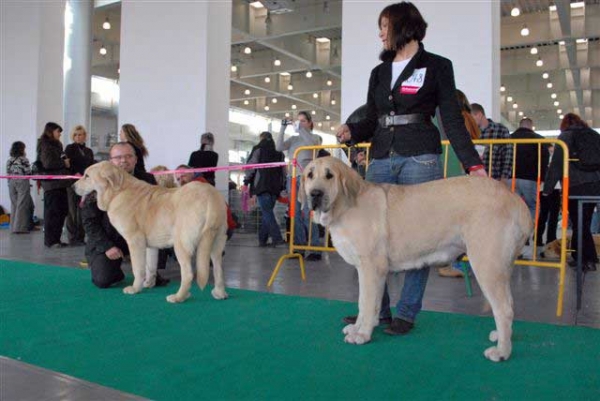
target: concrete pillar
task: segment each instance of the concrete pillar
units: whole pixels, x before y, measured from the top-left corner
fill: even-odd
[[[92,49],[92,32],[93,0],[80,0],[67,2],[67,27],[65,42],[65,65],[69,68],[65,71],[64,88],[64,143],[71,143],[70,134],[75,125],[83,125],[89,133],[91,126],[91,71]],[[88,136],[88,145],[90,139]]]
[[[146,162],[147,169],[159,164],[172,168],[188,162],[190,153],[200,147],[200,135],[208,130],[215,134],[215,151],[219,153],[219,165],[228,165],[228,141],[229,77],[232,2],[143,2],[126,0],[122,3],[119,125],[130,123],[136,126],[146,142],[150,154]],[[225,192],[227,188],[227,173],[217,173],[217,188]]]
[[[65,1],[1,1],[0,6],[1,70],[0,85],[1,89],[0,126],[0,170],[4,172],[11,144],[18,140],[25,142],[27,155],[32,163],[36,157],[36,142],[42,131],[46,122],[53,121],[63,125],[63,70]],[[11,210],[6,181],[0,179],[0,204],[6,209]],[[41,216],[42,210],[36,207],[36,215]]]
[[[500,121],[500,7],[500,2],[429,1],[413,0],[428,24],[427,34],[423,42],[426,50],[438,54],[451,60],[453,64],[457,88],[462,90],[470,101],[482,104],[491,118]],[[366,102],[369,76],[372,69],[379,63],[378,56],[383,46],[378,36],[378,17],[384,7],[398,1],[365,1],[343,0],[342,40],[342,120],[346,119],[355,109]]]

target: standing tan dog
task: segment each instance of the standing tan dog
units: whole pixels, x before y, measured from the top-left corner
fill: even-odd
[[[163,249],[173,247],[181,268],[181,284],[178,292],[167,297],[168,302],[183,302],[188,298],[193,279],[193,274],[191,262],[192,255],[196,252],[197,279],[198,286],[203,289],[207,284],[210,272],[210,262],[212,258],[215,286],[211,293],[215,299],[224,299],[228,296],[225,290],[222,269],[222,255],[226,240],[227,220],[225,201],[219,192],[211,185],[194,182],[180,188],[170,189],[152,185],[135,178],[122,169],[108,162],[101,162],[88,168],[83,177],[74,184],[76,193],[84,196],[96,190],[99,210],[107,211],[111,223],[124,238],[130,250],[134,283],[122,291],[127,294],[134,294],[140,292],[145,284],[146,268],[146,247]],[[153,278],[156,274],[156,266],[154,265],[148,273]]]
[[[464,177],[442,180],[411,186],[375,184],[364,181],[356,172],[337,159],[327,157],[314,160],[305,169],[301,180],[300,199],[302,203],[308,202],[315,215],[315,220],[329,229],[337,250],[346,262],[356,267],[359,279],[359,313],[356,323],[348,325],[343,329],[346,343],[362,344],[370,341],[373,329],[377,325],[382,295],[388,272],[448,264],[462,254],[467,253],[477,280],[492,309],[497,329],[490,333],[489,338],[498,344],[484,351],[485,357],[493,361],[508,360],[512,349],[511,341],[513,313],[510,279],[513,263],[532,231],[533,225],[526,204],[499,182],[486,178]]]

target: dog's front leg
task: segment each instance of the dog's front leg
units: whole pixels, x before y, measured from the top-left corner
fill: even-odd
[[[158,260],[158,256],[159,250],[154,248],[146,248],[145,278],[143,284],[144,288],[152,288],[155,286],[156,280]]]
[[[127,294],[136,294],[142,290],[145,277],[146,261],[146,243],[144,238],[136,238],[136,239],[127,241],[129,246],[132,266],[132,270],[134,275],[134,280],[133,285],[124,288],[123,292]]]
[[[359,279],[359,313],[355,324],[346,326],[342,332],[346,335],[344,341],[349,343],[361,345],[370,341],[372,333],[374,327],[378,325],[382,296],[386,278],[386,274],[382,273],[385,269],[377,269],[373,263],[362,263],[361,267],[357,268]]]

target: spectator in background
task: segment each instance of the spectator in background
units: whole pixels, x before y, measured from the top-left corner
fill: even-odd
[[[66,156],[71,162],[71,172],[74,174],[84,175],[84,170],[95,162],[92,150],[86,146],[87,133],[85,129],[82,125],[78,125],[72,130],[71,137],[72,143],[66,146],[65,151]],[[76,194],[72,186],[67,187],[68,205],[68,214],[66,220],[66,227],[70,245],[84,245],[85,234],[81,218],[81,210],[79,206],[81,197]]]
[[[159,186],[166,188],[176,188],[177,184],[175,183],[175,179],[173,174],[155,174],[154,176],[156,181]],[[167,167],[163,165],[159,165],[154,167],[149,171],[152,173],[165,171],[169,171]]]
[[[259,246],[264,247],[268,246],[268,240],[270,236],[272,242],[270,245],[275,246],[286,243],[281,234],[281,230],[274,214],[274,207],[281,192],[285,187],[285,173],[284,167],[273,167],[275,168],[255,169],[246,170],[244,184],[250,184],[250,194],[257,196],[259,206],[261,210],[261,222],[258,235]],[[262,132],[259,137],[260,141],[253,151],[248,164],[283,162],[284,158],[283,153],[276,150],[274,141],[270,132]]]
[[[547,196],[542,196],[545,184],[543,181],[540,196],[540,212],[538,221],[537,240],[537,246],[541,247],[557,239],[556,235],[558,226],[558,222],[561,206],[561,182],[559,181]],[[549,154],[549,165],[551,162],[555,146],[551,144],[548,148]],[[545,231],[546,233],[545,243],[543,236]],[[543,257],[543,247],[541,254]]]
[[[122,142],[127,142],[131,144],[135,150],[137,161],[135,168],[141,172],[145,173],[146,171],[144,158],[148,156],[149,153],[140,134],[134,125],[130,124],[123,124],[120,131],[119,136],[119,140]]]
[[[569,168],[569,196],[600,196],[600,171],[586,171],[579,168],[577,163],[572,162]],[[582,204],[582,253],[583,271],[595,271],[598,258],[590,227],[595,204]],[[560,126],[561,133],[557,139],[564,141],[568,148],[570,153],[574,153],[577,149],[574,145],[578,135],[599,135],[594,131],[579,116],[573,113],[569,113],[564,116]],[[558,181],[562,178],[562,170],[564,155],[561,146],[556,146],[545,181],[543,195],[546,196],[550,195]],[[569,216],[573,232],[571,245],[573,261],[569,262],[571,266],[576,266],[577,254],[577,246],[580,239],[577,237],[578,227],[578,209],[576,200],[569,200]]]
[[[200,150],[193,152],[190,156],[188,164],[191,168],[201,168],[216,167],[218,163],[219,155],[213,150],[215,141],[214,136],[211,132],[207,132],[201,135],[201,145]],[[207,182],[214,186],[216,185],[215,180],[215,172],[205,172],[199,174],[205,178]]]
[[[549,158],[548,144],[541,145],[541,159],[538,155],[538,145],[534,144],[522,144],[516,146],[515,176],[516,180],[516,187],[515,192],[523,198],[529,209],[532,217],[535,221],[537,194],[538,193],[537,184],[538,175],[545,179]],[[533,121],[529,118],[523,118],[519,124],[519,128],[509,137],[512,139],[544,139],[544,137],[538,134],[533,131]],[[540,169],[538,174],[538,165]]]
[[[29,179],[9,179],[8,184],[9,194],[11,202],[11,209],[10,224],[11,232],[15,234],[25,234],[30,232],[33,228],[33,214],[34,204],[31,196]],[[6,165],[6,170],[8,175],[29,175],[31,172],[31,167],[28,159],[26,156],[26,147],[23,142],[17,141],[12,144],[10,151],[10,156]]]
[[[41,184],[44,191],[44,243],[46,247],[55,248],[60,248],[68,245],[65,243],[61,242],[62,230],[65,219],[68,213],[68,203],[67,188],[72,184],[72,180],[42,180]],[[70,175],[70,161],[63,152],[63,146],[60,140],[61,134],[63,130],[61,126],[53,122],[48,122],[45,126],[44,130],[37,143],[37,158],[41,163],[44,173],[48,175]]]
[[[512,178],[512,161],[513,153],[511,145],[499,145],[497,144],[492,146],[491,165],[491,174],[490,171],[490,145],[487,145],[482,157],[486,172],[493,178],[497,180],[508,180]],[[484,107],[474,102],[471,106],[471,113],[481,130],[481,139],[509,139],[510,135],[509,131],[504,125],[497,123],[486,117]]]

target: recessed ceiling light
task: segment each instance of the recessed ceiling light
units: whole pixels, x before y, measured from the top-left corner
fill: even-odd
[[[317,99],[319,96],[319,94],[315,92],[314,94],[313,92],[313,98]]]
[[[270,109],[268,105],[265,105],[264,108],[265,111],[269,111]]]
[[[564,46],[566,42],[562,40],[558,42],[560,44],[558,45],[563,45]]]
[[[107,54],[107,50],[103,44],[102,44],[101,48],[99,50],[100,55],[105,56]]]
[[[505,92],[506,88],[503,84],[500,88],[500,92]]]
[[[512,105],[513,109],[517,109],[518,108],[518,104],[516,103],[515,103]]]
[[[521,36],[525,37],[529,35],[530,34],[529,27],[528,29],[527,25],[523,25],[523,26],[520,32],[521,34]]]
[[[576,3],[571,3],[570,6],[573,9],[577,8],[581,8],[585,7],[585,2],[574,2]]]
[[[513,97],[512,96],[508,96],[506,100],[509,102],[512,102],[513,101]]]
[[[524,115],[523,111],[519,111],[518,115],[519,113],[519,116],[523,116]]]
[[[335,129],[334,125],[333,127],[332,125],[330,128],[331,131],[334,131]]]
[[[589,41],[585,38],[580,38],[582,39],[578,39],[577,38],[576,43],[580,44],[582,43],[586,43]]]
[[[109,30],[111,29],[111,25],[107,16],[106,18],[103,24],[102,23],[102,28],[105,30]]]
[[[530,54],[534,55],[538,54],[538,48],[534,46],[534,48],[533,46],[530,50]]]
[[[246,54],[250,54],[252,53],[252,49],[250,47],[246,46],[244,49],[244,53]]]
[[[286,112],[285,115],[286,118],[289,118],[290,117],[290,113],[288,112]]]
[[[250,3],[250,6],[256,9],[259,9],[264,8],[263,4],[259,1],[255,1]]]
[[[542,78],[544,79],[548,79],[549,77],[549,73],[545,72],[542,74]]]
[[[563,120],[562,119],[565,117],[563,115],[559,115],[559,119]]]
[[[277,98],[273,98],[272,101],[273,104],[276,104],[278,102]]]
[[[330,116],[328,115],[327,114],[325,118],[327,119],[325,120],[330,120]]]
[[[252,92],[248,89],[247,88],[244,92],[245,95],[250,95],[251,93]]]
[[[553,104],[555,106],[559,106],[560,102],[559,104],[559,101],[554,101]]]
[[[557,94],[556,93],[552,93],[551,96],[552,99],[556,99],[557,98]]]
[[[281,66],[281,60],[278,58],[276,58],[273,63],[276,66]]]
[[[537,58],[539,59],[536,62],[536,66],[540,67],[544,66],[542,65],[544,64],[542,59],[541,58]]]
[[[336,105],[336,101],[335,98],[332,98],[330,102],[331,105]]]
[[[313,74],[312,73],[311,71],[307,71],[306,73],[306,77],[309,78],[311,78]]]
[[[553,86],[552,82],[548,82],[546,86],[547,86],[548,89],[552,88]]]
[[[271,81],[270,77],[268,76],[267,75],[264,79],[265,84],[266,83],[270,83]]]
[[[562,114],[562,109],[557,109],[557,114]]]
[[[322,127],[323,123],[322,125],[322,122],[319,122],[318,125],[318,127]]]
[[[292,75],[288,72],[280,72],[280,75],[283,76],[289,76]]]
[[[312,115],[316,115],[316,111],[314,110],[312,110],[311,113]]]
[[[516,6],[512,8],[511,12],[511,16],[514,17],[518,17],[521,13],[520,9]]]
[[[237,72],[238,69],[236,65],[232,65],[231,68],[231,72]]]
[[[292,88],[294,88],[292,83],[290,82],[287,87],[287,89],[290,91],[294,89]]]
[[[330,41],[330,39],[326,37],[318,37],[317,39],[316,37],[316,42],[321,43],[329,43]]]
[[[332,80],[330,79],[328,79],[326,83],[328,87],[329,86],[332,86]]]
[[[291,107],[294,111],[295,110],[297,109],[297,106],[294,104],[292,104]]]
[[[556,11],[557,9],[556,5],[550,5],[549,7],[549,11]]]
[[[248,100],[244,100],[244,105],[249,105],[249,101]]]

